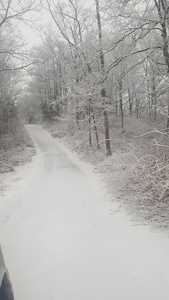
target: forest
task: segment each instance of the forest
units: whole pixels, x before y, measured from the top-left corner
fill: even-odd
[[[46,0],[38,1],[2,0],[0,4],[0,120],[0,159],[10,146],[15,147],[30,143],[23,128],[23,123],[36,124],[42,124],[49,130],[53,137],[67,141],[70,147],[96,166],[107,180],[109,188],[115,187],[124,204],[128,206],[131,211],[136,211],[138,216],[144,215],[144,219],[156,221],[164,219],[164,227],[168,226],[169,194],[169,93],[169,0],[89,0],[85,2],[81,0]],[[29,26],[40,36],[41,42],[28,49],[25,45],[20,33],[22,25]]]

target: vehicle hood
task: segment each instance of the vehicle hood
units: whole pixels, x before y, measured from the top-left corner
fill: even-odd
[[[4,275],[6,272],[7,271],[6,268],[3,256],[2,251],[0,246],[0,286],[1,286]]]

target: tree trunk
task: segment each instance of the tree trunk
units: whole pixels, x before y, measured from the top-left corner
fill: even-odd
[[[136,100],[135,98],[136,102],[136,116],[138,119],[139,115],[139,103],[137,98],[137,94],[136,96]]]
[[[99,0],[95,0],[96,6],[96,11],[98,27],[99,43],[100,69],[102,85],[101,92],[102,99],[103,105],[104,124],[105,132],[106,150],[106,155],[108,156],[112,154],[111,152],[111,148],[109,134],[109,125],[108,114],[105,103],[106,95],[106,91],[105,86],[103,80],[105,72],[105,67],[103,50],[102,33],[101,22],[99,6]]]
[[[168,106],[167,119],[167,126],[166,130],[169,134],[169,98],[168,101]]]
[[[92,149],[92,140],[91,127],[91,116],[89,112],[89,144]]]
[[[155,76],[154,72],[153,70],[152,79],[152,103],[154,114],[154,118],[156,121],[157,115],[157,107],[156,98],[157,100],[156,93],[155,78]]]
[[[93,119],[93,125],[96,138],[96,141],[98,150],[100,149],[99,138],[98,133],[97,126],[94,113],[93,107],[91,99],[89,101],[88,115],[89,113],[89,143],[92,148],[92,133],[91,118]]]
[[[100,146],[99,141],[98,132],[96,122],[94,114],[94,111],[93,114],[93,120],[94,128],[96,139],[97,146],[98,150],[100,150]]]
[[[88,116],[89,120],[88,118],[89,124],[89,144],[92,149],[92,130],[91,115],[91,100],[90,98],[89,103],[87,110]]]
[[[116,89],[115,98],[116,96],[115,101],[115,113],[117,118],[118,114],[118,88],[117,83],[116,81],[116,86],[115,87]]]
[[[122,87],[123,89],[122,84],[122,79],[120,75],[120,78],[118,80],[118,92],[119,100],[120,110],[121,116],[121,120],[122,134],[124,131],[124,121],[123,106],[123,102]]]
[[[77,129],[80,129],[80,123],[79,120],[80,122],[79,109],[79,103],[77,99],[76,101],[76,119]]]
[[[132,100],[130,92],[130,90],[128,87],[128,94],[129,108],[129,113],[131,117],[132,115]]]

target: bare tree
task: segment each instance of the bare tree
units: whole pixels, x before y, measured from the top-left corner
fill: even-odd
[[[98,27],[99,45],[99,49],[100,65],[100,69],[101,81],[102,83],[105,73],[105,67],[103,49],[102,33],[101,22],[99,6],[99,0],[95,0],[96,4],[96,11]],[[103,82],[102,84],[101,93],[103,104],[104,124],[105,128],[105,132],[106,150],[107,156],[111,155],[111,149],[109,133],[109,126],[108,113],[106,109],[105,101],[106,97],[106,90]]]
[[[164,57],[167,67],[167,73],[169,77],[169,33],[168,35],[169,27],[169,4],[167,0],[154,0],[156,8],[158,12],[160,27],[161,25],[161,29],[162,35],[161,33],[162,41],[162,48]],[[169,101],[168,99],[168,103],[167,122],[167,131],[169,131]]]
[[[34,1],[36,0],[27,0],[23,1],[19,0],[1,0],[0,3],[0,29],[5,23],[9,23],[8,24],[13,20],[23,21],[27,21],[26,16],[29,13],[33,11],[36,11],[38,6],[37,2]]]
[[[24,1],[18,0],[0,0],[0,38],[1,42],[0,47],[0,98],[1,130],[1,134],[7,133],[11,131],[15,131],[18,121],[16,101],[16,90],[18,82],[18,79],[21,75],[19,71],[22,70],[31,65],[34,64],[28,53],[24,53],[22,48],[23,44],[17,34],[16,28],[19,22],[28,22],[29,18],[28,16],[31,12],[36,10],[38,4],[37,4],[35,0],[28,0]]]

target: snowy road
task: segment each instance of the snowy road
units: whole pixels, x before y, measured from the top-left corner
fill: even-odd
[[[38,126],[29,126],[29,130],[37,146],[38,152],[36,159],[29,169],[22,169],[20,180],[13,184],[12,188],[2,195],[0,201],[1,208],[0,213],[0,229],[1,243],[12,278],[16,300],[132,300],[169,300],[169,239],[162,233],[153,232],[146,226],[135,226],[124,213],[116,213],[116,205],[104,202],[90,182],[88,175],[81,171],[80,165],[76,164],[63,152],[62,147],[43,130]],[[114,209],[114,213],[110,215],[110,210]]]

